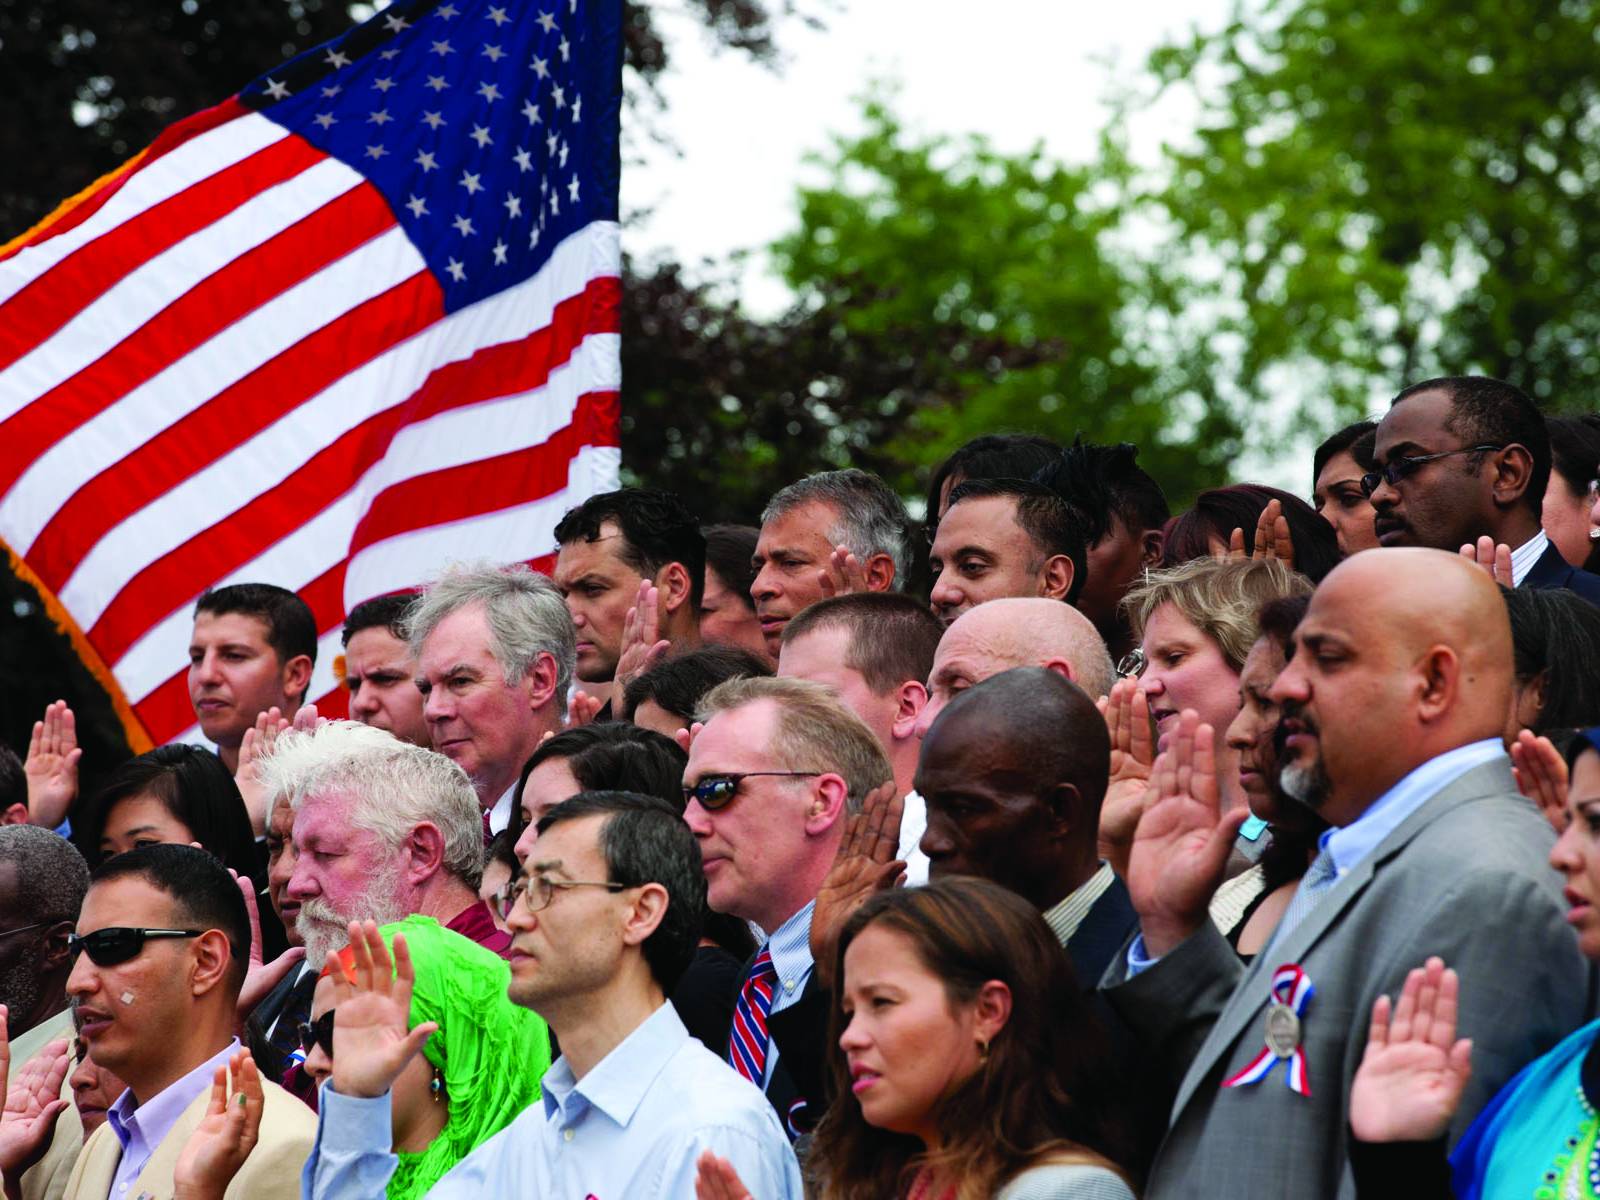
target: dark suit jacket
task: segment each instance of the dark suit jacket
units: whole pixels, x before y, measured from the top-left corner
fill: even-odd
[[[1138,927],[1138,917],[1131,903],[1125,883],[1120,877],[1114,877],[1111,885],[1095,903],[1065,946],[1077,980],[1087,993],[1097,993],[1097,984],[1113,960],[1119,955]]]
[[[1563,589],[1571,590],[1590,603],[1600,606],[1600,577],[1568,564],[1552,543],[1546,549],[1524,578],[1520,586],[1533,589]]]
[[[780,1053],[765,1090],[791,1142],[809,1134],[820,1119],[828,1101],[827,1072],[830,999],[813,970],[797,1002],[768,1016],[769,1035]],[[754,959],[753,955],[740,972],[734,996],[742,986]],[[725,1045],[723,1058],[730,1059],[730,1048]]]

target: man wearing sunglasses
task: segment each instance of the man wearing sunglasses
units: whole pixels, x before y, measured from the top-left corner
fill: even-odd
[[[187,845],[145,846],[107,860],[94,873],[69,948],[74,960],[67,986],[90,1058],[129,1085],[84,1147],[66,1188],[65,1200],[129,1200],[140,1195],[171,1196],[178,1154],[208,1108],[214,1075],[241,1046],[234,1035],[236,1002],[245,974],[250,942],[249,920],[236,882],[209,854]],[[314,1139],[315,1119],[303,1105],[268,1081],[258,1141],[225,1194],[231,1199],[298,1198],[300,1169]]]
[[[820,684],[782,677],[734,679],[716,687],[701,703],[704,725],[692,742],[684,776],[685,820],[699,842],[711,908],[757,924],[768,936],[742,976],[728,1058],[740,1073],[764,1089],[792,1139],[805,1135],[822,1115],[829,1007],[827,993],[815,976],[810,944],[811,921],[819,888],[833,865],[849,814],[860,811],[868,794],[894,778],[881,744],[862,721]]]
[[[802,1186],[794,1155],[762,1095],[689,1034],[666,998],[695,954],[705,917],[705,889],[694,842],[674,808],[661,799],[623,792],[584,792],[555,806],[538,821],[538,839],[523,876],[502,891],[497,902],[514,937],[509,997],[546,1017],[564,1052],[543,1076],[541,1098],[469,1154],[427,1192],[430,1200],[481,1200],[488,1197],[600,1197],[609,1200],[677,1200],[695,1195],[696,1161],[705,1150],[734,1159],[742,1177],[761,1200],[801,1200]],[[391,1151],[391,1086],[425,1041],[409,1023],[408,962],[392,971],[374,927],[355,942],[355,978],[331,1028],[332,1078],[322,1091],[317,1148],[306,1176],[310,1200],[381,1200],[397,1162]]]
[[[1492,378],[1470,376],[1433,379],[1408,387],[1397,396],[1375,432],[1374,467],[1360,481],[1375,510],[1374,529],[1382,546],[1420,546],[1475,554],[1486,566],[1495,546],[1509,548],[1508,568],[1503,553],[1497,577],[1509,569],[1508,585],[1538,588],[1567,588],[1600,605],[1600,579],[1567,563],[1541,528],[1541,510],[1553,460],[1544,418],[1531,398],[1512,385]],[[1487,539],[1488,553],[1476,549],[1481,539]]]

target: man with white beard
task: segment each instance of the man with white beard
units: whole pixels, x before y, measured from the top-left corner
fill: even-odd
[[[478,896],[483,858],[479,802],[466,772],[441,754],[400,741],[384,730],[347,721],[331,721],[310,732],[293,730],[282,733],[260,769],[264,785],[274,803],[284,797],[293,811],[292,842],[295,866],[284,891],[299,908],[295,921],[313,968],[344,946],[351,921],[394,922],[414,913],[424,915],[503,956],[509,950],[509,937],[496,926],[487,905]]]

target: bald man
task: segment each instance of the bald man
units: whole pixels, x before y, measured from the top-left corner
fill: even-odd
[[[1214,791],[1203,783],[1184,795],[1178,778],[1211,779],[1202,765],[1212,734],[1186,713],[1174,742],[1171,773],[1157,768],[1157,799],[1140,820],[1127,878],[1142,932],[1102,982],[1111,1003],[1182,1075],[1169,1129],[1145,1195],[1290,1195],[1354,1197],[1345,1144],[1349,1085],[1361,1058],[1375,998],[1399,993],[1409,970],[1437,954],[1460,974],[1460,1032],[1473,1039],[1472,1076],[1451,1132],[1458,1137],[1485,1102],[1521,1068],[1585,1020],[1586,970],[1565,917],[1560,881],[1546,863],[1555,835],[1515,787],[1500,737],[1512,687],[1512,642],[1504,605],[1482,569],[1443,550],[1377,549],[1345,560],[1319,587],[1294,638],[1295,653],[1271,690],[1285,721],[1284,789],[1331,822],[1319,854],[1262,953],[1245,966],[1206,918],[1206,900],[1220,880],[1240,815],[1221,816]],[[1293,1020],[1296,973],[1315,991]],[[1271,1008],[1282,991],[1292,1009]]]
[[[1086,616],[1055,599],[1011,597],[990,600],[970,608],[950,624],[939,641],[928,683],[928,697],[915,726],[916,737],[924,737],[941,711],[957,693],[1000,672],[1022,666],[1044,667],[1079,685],[1093,700],[1108,693],[1115,678],[1115,669],[1103,639]]]

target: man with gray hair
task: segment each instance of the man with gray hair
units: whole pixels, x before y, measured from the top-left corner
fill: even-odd
[[[728,680],[706,695],[699,715],[704,724],[693,739],[684,775],[685,819],[699,842],[711,908],[760,925],[768,937],[742,976],[728,1053],[733,1067],[765,1091],[792,1139],[807,1134],[823,1111],[829,996],[812,971],[811,920],[820,887],[833,865],[850,815],[860,812],[868,794],[893,781],[893,772],[882,746],[864,722],[823,685],[795,678],[755,677]]]
[[[483,813],[481,835],[499,833],[510,823],[512,796],[523,766],[546,734],[560,731],[575,668],[577,636],[563,596],[550,580],[520,563],[502,567],[479,563],[453,566],[424,592],[407,618],[408,637],[418,663],[417,684],[434,749],[460,766],[470,779]]]
[[[778,491],[766,505],[753,561],[756,575],[750,590],[769,654],[778,657],[784,626],[806,606],[825,597],[850,591],[887,591],[907,581],[910,564],[910,519],[901,500],[880,478],[860,469],[816,473]]]
[[[370,920],[385,924],[421,913],[497,953],[507,953],[510,942],[478,895],[483,860],[480,816],[476,796],[465,771],[439,754],[398,740],[386,731],[348,721],[329,721],[311,731],[293,730],[282,733],[261,767],[263,783],[274,802],[285,798],[293,811],[292,842],[295,863],[285,893],[299,907],[296,924],[313,968],[346,944],[349,922]]]

